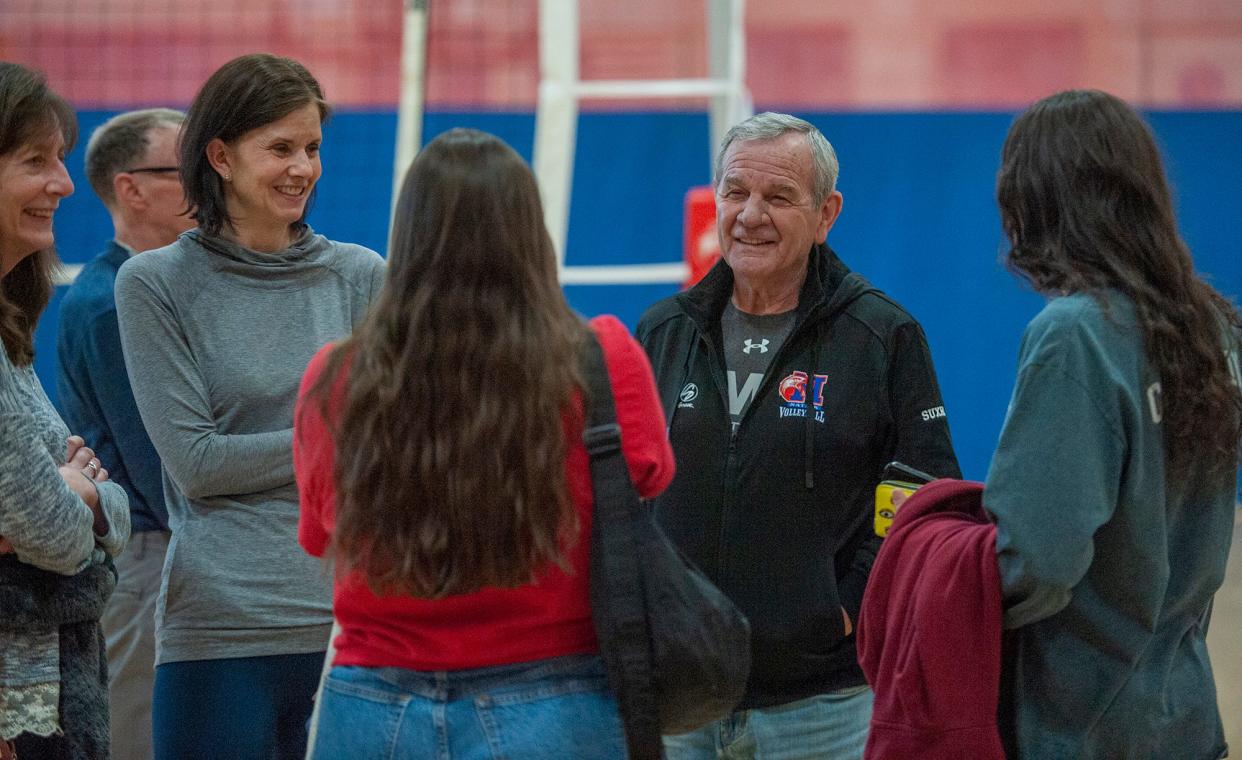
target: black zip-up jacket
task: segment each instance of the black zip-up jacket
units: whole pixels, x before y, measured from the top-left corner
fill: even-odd
[[[748,615],[752,628],[753,665],[746,696],[738,709],[771,706],[866,683],[857,662],[853,636],[845,636],[842,608],[856,621],[866,581],[880,543],[874,532],[874,492],[884,465],[895,459],[936,476],[960,477],[931,357],[921,327],[905,310],[844,265],[825,244],[813,247],[792,330],[774,357],[735,434],[729,416],[720,317],[733,288],[733,271],[720,261],[696,287],[656,303],[642,317],[636,334],[652,360],[677,460],[677,477],[654,504],[657,518],[672,540]]]

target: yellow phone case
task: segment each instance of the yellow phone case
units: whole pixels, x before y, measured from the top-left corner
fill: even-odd
[[[874,519],[874,529],[877,536],[885,537],[891,527],[898,508],[893,503],[893,494],[897,491],[902,492],[907,498],[919,488],[919,484],[894,480],[884,480],[876,487]]]

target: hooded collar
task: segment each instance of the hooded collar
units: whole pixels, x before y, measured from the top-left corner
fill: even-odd
[[[812,247],[808,253],[809,258],[806,278],[800,291],[794,330],[814,313],[823,311],[826,316],[834,314],[864,293],[875,289],[862,276],[852,272],[825,242]],[[714,332],[712,325],[717,325],[733,290],[733,273],[722,257],[699,283],[678,295],[677,299],[683,310],[698,324],[701,331],[708,333]]]
[[[301,287],[312,279],[328,272],[322,265],[324,257],[330,252],[333,244],[307,226],[289,247],[273,252],[258,252],[221,237],[207,234],[198,228],[182,233],[182,239],[196,246],[208,254],[213,270],[234,275],[241,282],[255,287],[280,289],[291,286]]]
[[[308,259],[315,258],[323,246],[321,237],[316,235],[308,225],[304,225],[301,234],[286,248],[271,252],[259,252],[245,247],[235,242],[219,236],[209,235],[199,228],[192,229],[183,234],[210,252],[244,267],[257,267],[265,269],[289,269],[308,263]]]

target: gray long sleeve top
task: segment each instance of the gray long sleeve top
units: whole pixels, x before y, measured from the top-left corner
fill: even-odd
[[[18,561],[58,575],[71,576],[122,551],[130,535],[128,500],[122,487],[110,482],[97,483],[100,505],[108,525],[107,535],[97,536],[93,530],[94,516],[85,503],[66,485],[57,468],[65,459],[69,431],[44,393],[31,365],[16,368],[0,345],[0,534],[10,541]],[[5,587],[6,602],[0,609],[0,738],[8,739],[26,730],[41,735],[58,729],[60,639],[55,609],[63,605],[64,599],[45,597],[0,567],[0,587]],[[43,623],[11,625],[12,617],[5,614],[14,593],[23,597],[23,606],[46,619]]]
[[[362,318],[383,281],[383,262],[377,253],[358,246],[332,242],[308,229],[291,247],[274,253],[259,253],[192,229],[170,246],[131,258],[117,274],[116,297],[123,349],[139,412],[163,464],[165,496],[173,535],[156,610],[157,663],[324,651],[331,623],[330,577],[321,564],[301,551],[296,542],[298,499],[292,468],[292,415],[300,379],[309,360],[322,345],[346,336]]]
[[[44,570],[66,575],[75,574],[94,562],[101,562],[105,553],[114,556],[121,552],[130,535],[128,499],[121,488],[112,482],[96,483],[101,505],[109,526],[109,533],[103,537],[93,534],[93,512],[68,487],[57,470],[64,461],[69,431],[45,394],[31,366],[15,368],[4,350],[0,347],[0,466],[0,535],[9,539],[19,560]]]

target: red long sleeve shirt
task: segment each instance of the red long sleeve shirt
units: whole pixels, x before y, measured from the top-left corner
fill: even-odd
[[[373,594],[358,573],[336,580],[333,609],[343,631],[336,641],[336,664],[375,667],[391,666],[423,671],[468,669],[598,651],[588,596],[589,551],[593,499],[588,456],[581,440],[584,413],[578,398],[565,416],[565,431],[570,442],[564,474],[582,529],[568,556],[573,572],[568,574],[550,563],[533,583],[514,589],[488,588],[436,600]],[[622,430],[622,450],[638,492],[647,499],[660,493],[673,478],[674,462],[650,365],[643,350],[614,317],[598,317],[590,322],[601,344],[614,395],[618,423]],[[299,543],[311,554],[322,557],[330,541],[335,519],[334,443],[316,402],[305,399],[324,369],[330,348],[324,348],[313,358],[304,376],[295,417],[294,464],[300,499]],[[345,390],[345,383],[338,383],[329,409],[336,408]]]

